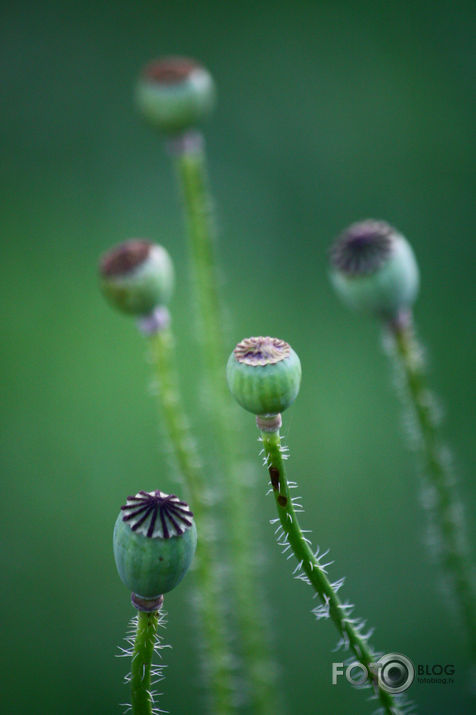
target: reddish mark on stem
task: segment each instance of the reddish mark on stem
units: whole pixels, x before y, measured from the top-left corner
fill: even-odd
[[[272,486],[275,491],[279,491],[280,486],[279,477],[279,471],[276,467],[272,466],[269,467],[269,472]]]

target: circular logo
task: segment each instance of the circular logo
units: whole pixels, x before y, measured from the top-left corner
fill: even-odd
[[[414,680],[415,672],[414,666],[409,658],[399,653],[390,653],[381,657],[377,662],[378,682],[381,688],[392,694],[397,694],[403,692],[408,689]]]

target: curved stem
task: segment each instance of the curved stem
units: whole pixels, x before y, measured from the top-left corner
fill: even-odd
[[[233,587],[236,603],[236,616],[242,648],[242,656],[250,685],[250,696],[254,713],[277,713],[280,709],[277,695],[275,666],[270,656],[262,598],[259,590],[255,552],[251,539],[251,518],[242,507],[242,470],[239,462],[236,418],[231,397],[227,388],[223,366],[226,357],[222,307],[219,293],[215,249],[215,230],[206,167],[206,160],[203,139],[200,134],[192,133],[175,142],[173,154],[182,194],[187,225],[199,325],[198,335],[206,381],[209,414],[224,472],[227,510],[227,523],[231,552]]]
[[[166,430],[180,471],[184,479],[192,507],[200,532],[194,566],[198,589],[196,598],[203,635],[204,664],[210,687],[211,709],[213,713],[230,713],[232,709],[232,661],[226,638],[226,626],[223,609],[224,594],[220,581],[220,563],[217,557],[212,513],[213,503],[208,498],[208,489],[199,455],[190,431],[180,396],[173,336],[171,329],[167,327],[149,337],[155,370],[159,384],[159,398]]]
[[[457,600],[457,606],[461,612],[474,658],[476,654],[476,600],[474,574],[469,557],[465,534],[463,508],[455,489],[455,480],[448,457],[438,432],[438,418],[434,408],[434,398],[427,386],[422,347],[415,334],[411,316],[407,315],[388,325],[393,341],[394,353],[400,372],[403,372],[406,391],[415,419],[419,445],[423,460],[428,487],[432,493],[432,498],[426,501],[429,505],[433,525],[437,532],[438,544],[442,565],[451,584]]]
[[[332,584],[327,577],[325,568],[312,550],[301,529],[293,504],[286,475],[282,453],[281,440],[278,428],[276,431],[260,431],[267,462],[278,515],[284,536],[285,544],[291,548],[302,571],[310,584],[318,595],[325,609],[323,613],[332,619],[344,643],[348,645],[356,657],[367,669],[369,674],[373,674],[370,664],[375,662],[376,658],[368,644],[366,636],[361,634],[362,624],[355,619],[350,618],[349,609],[340,600],[337,591],[340,584]],[[398,713],[394,698],[385,690],[381,688],[374,676],[373,683],[377,695],[386,715]]]
[[[131,677],[130,681],[131,687],[132,711],[134,715],[152,715],[153,702],[151,694],[151,667],[159,617],[158,611],[148,613],[139,611],[137,617],[137,625],[131,665]]]

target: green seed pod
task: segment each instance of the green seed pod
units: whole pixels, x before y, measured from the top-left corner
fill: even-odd
[[[352,225],[341,234],[332,245],[330,253],[331,269],[330,277],[336,291],[346,305],[352,308],[392,319],[412,305],[417,295],[419,283],[419,271],[413,251],[408,241],[392,227],[383,221],[368,220]]]
[[[229,357],[226,371],[229,388],[235,398],[243,408],[259,416],[274,415],[282,412],[293,403],[299,391],[301,376],[301,366],[299,358],[292,348],[283,340],[270,337],[252,337],[239,342]]]
[[[154,127],[167,134],[178,134],[194,127],[209,115],[214,107],[216,94],[213,80],[208,71],[194,60],[181,57],[167,57],[152,62],[145,67],[139,79],[136,89],[136,103],[144,118]]]
[[[195,552],[197,537],[196,527],[190,507],[174,495],[169,495],[157,490],[150,492],[140,491],[134,496],[128,496],[126,505],[122,506],[114,527],[113,544],[116,566],[120,577],[124,584],[140,599],[152,600],[173,589],[182,579],[190,565]]]
[[[132,239],[116,246],[103,256],[100,262],[100,283],[102,291],[105,296],[114,307],[125,313],[140,316],[148,315],[156,308],[167,304],[172,294],[174,279],[174,273],[172,261],[167,251],[161,246],[142,239]]]

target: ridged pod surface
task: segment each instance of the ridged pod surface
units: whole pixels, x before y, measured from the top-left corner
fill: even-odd
[[[298,355],[285,341],[270,337],[251,337],[239,342],[229,357],[227,368],[227,379],[230,390],[237,401],[243,408],[256,415],[272,415],[280,413],[293,403],[299,391],[301,376],[301,365]]]
[[[187,504],[174,495],[169,495],[157,490],[152,492],[141,491],[134,496],[130,496],[118,515],[114,528],[113,541],[114,556],[119,575],[124,584],[136,595],[145,599],[153,599],[171,590],[181,581],[189,567],[195,552],[197,535],[193,514]]]

